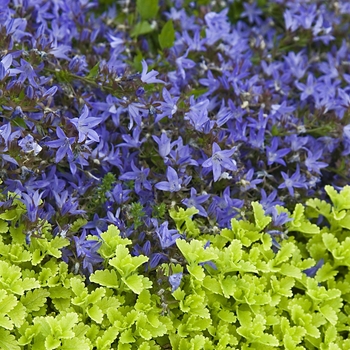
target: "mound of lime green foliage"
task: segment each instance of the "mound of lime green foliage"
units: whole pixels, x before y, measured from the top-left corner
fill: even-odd
[[[0,348],[5,350],[26,349],[199,349],[350,349],[348,336],[350,321],[350,277],[348,269],[350,261],[350,185],[339,193],[331,187],[326,187],[331,203],[316,199],[308,200],[305,208],[298,203],[292,213],[278,206],[279,213],[286,212],[292,220],[284,224],[283,239],[275,239],[280,248],[275,250],[271,233],[265,232],[271,220],[256,201],[252,204],[253,213],[246,213],[246,219],[231,221],[232,229],[223,229],[217,234],[200,233],[194,215],[197,211],[191,208],[170,213],[179,229],[188,232],[187,240],[180,238],[175,242],[181,253],[169,263],[160,265],[156,271],[145,269],[148,257],[130,255],[131,240],[121,237],[116,226],[110,226],[101,236],[99,252],[104,259],[104,270],[98,270],[87,279],[68,270],[68,265],[60,260],[61,248],[69,244],[68,239],[58,235],[52,236],[50,224],[44,222],[31,232],[31,242],[26,241],[27,233],[22,221],[25,205],[16,197],[1,198],[9,203],[0,215]],[[169,276],[182,276],[177,287],[170,287]],[[320,215],[326,219],[326,224],[319,228],[314,222]],[[96,235],[87,238],[97,240]],[[321,258],[323,263],[315,266]]]

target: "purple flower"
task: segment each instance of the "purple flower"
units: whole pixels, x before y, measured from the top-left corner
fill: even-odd
[[[319,269],[324,265],[324,260],[323,258],[319,259],[319,260],[316,265],[310,268],[303,270],[304,273],[309,277],[314,277]]]
[[[162,181],[156,184],[155,187],[160,190],[164,191],[177,192],[181,189],[182,179],[179,179],[177,172],[172,167],[168,166],[167,171],[167,177],[168,181]]]
[[[305,100],[307,97],[311,96],[316,92],[315,89],[316,83],[315,85],[314,77],[312,74],[308,74],[307,83],[305,84],[298,82],[295,83],[296,87],[301,91],[302,91],[300,98],[301,101]]]
[[[207,167],[211,168],[213,172],[214,178],[214,182],[218,181],[222,173],[222,167],[229,170],[233,171],[237,170],[236,162],[230,158],[236,150],[236,146],[230,150],[226,150],[222,151],[219,145],[214,141],[212,148],[212,157],[203,162],[202,166],[206,168]]]
[[[313,153],[309,150],[307,150],[308,154],[308,156],[305,161],[305,164],[310,172],[315,172],[319,174],[321,174],[320,169],[328,166],[328,164],[324,162],[317,161],[322,155],[323,150],[321,149],[317,150],[319,151],[315,151],[315,153]]]
[[[74,157],[72,151],[71,145],[75,142],[75,138],[74,137],[68,138],[63,131],[59,126],[57,126],[56,131],[56,133],[59,139],[57,140],[52,141],[48,141],[44,144],[52,148],[58,148],[57,152],[56,153],[56,158],[55,160],[57,164],[60,160],[62,160],[67,154],[68,160],[75,158]]]
[[[28,219],[32,222],[34,222],[37,220],[37,216],[38,208],[41,202],[41,198],[43,194],[43,191],[40,195],[37,189],[34,193],[28,193],[30,194],[23,193],[21,194],[23,203],[26,205]]]
[[[252,168],[248,170],[248,171],[240,180],[240,185],[241,183],[240,189],[242,193],[251,189],[256,189],[256,185],[261,183],[263,180],[257,178],[253,180],[254,173],[255,173],[253,168]]]
[[[83,228],[83,232],[80,237],[72,236],[75,243],[76,252],[78,257],[83,257],[83,268],[87,270],[90,274],[93,273],[93,265],[103,262],[103,259],[98,255],[97,251],[100,247],[101,243],[95,240],[86,240],[86,230]]]
[[[239,210],[243,205],[245,201],[237,199],[231,199],[230,188],[228,185],[223,192],[221,197],[215,195],[212,199],[212,203],[209,205],[208,212],[209,216],[213,217],[217,222],[220,227],[229,227],[231,219],[238,214]]]
[[[16,68],[21,73],[19,77],[18,78],[18,82],[22,84],[24,83],[24,81],[28,80],[30,84],[34,87],[38,88],[39,87],[35,80],[37,77],[36,73],[35,73],[33,68],[29,63],[22,59],[19,61],[21,62],[21,66]]]
[[[287,213],[283,212],[279,213],[278,212],[276,208],[277,207],[273,207],[271,211],[272,217],[272,221],[274,226],[281,226],[288,222],[292,221],[293,219],[289,217]]]
[[[268,165],[272,165],[274,163],[278,163],[282,165],[286,166],[285,162],[282,158],[290,152],[289,148],[278,149],[279,144],[279,140],[277,137],[274,137],[271,143],[271,147],[267,146],[266,148],[266,152],[268,161]]]
[[[210,69],[207,73],[207,78],[205,78],[199,79],[199,83],[209,88],[208,93],[208,94],[212,93],[220,87],[220,83],[213,75]],[[217,122],[219,126],[223,125],[226,121],[227,120],[223,120],[223,117],[219,117],[219,114],[218,116],[218,120]],[[231,115],[225,115],[225,117],[231,117]]]
[[[128,196],[131,191],[132,190],[123,190],[122,186],[119,182],[118,184],[116,184],[112,191],[111,191],[109,195],[112,196],[112,197],[114,201],[115,202],[120,205],[126,202],[129,198],[129,196]]]
[[[183,275],[183,274],[181,271],[180,273],[176,273],[169,276],[169,283],[171,284],[172,288],[172,293],[177,289],[179,288]]]
[[[150,84],[151,83],[165,83],[165,82],[156,78],[156,77],[159,73],[157,71],[153,70],[147,73],[148,67],[148,66],[145,60],[142,60],[141,62],[142,66],[141,81],[144,83]]]
[[[200,28],[198,28],[194,30],[194,34],[192,39],[192,36],[191,38],[187,31],[183,31],[182,36],[183,41],[188,45],[188,50],[191,51],[204,51],[206,50],[204,45],[206,42],[206,38],[201,38],[200,33]]]
[[[297,79],[301,79],[304,75],[306,71],[307,67],[307,59],[306,54],[305,56],[301,50],[298,54],[296,54],[292,51],[290,51],[286,57],[285,55],[285,61],[289,67],[287,67],[290,71]]]
[[[202,216],[207,217],[208,215],[206,211],[202,205],[200,204],[205,202],[210,198],[210,194],[205,194],[197,196],[197,192],[195,188],[191,187],[191,197],[182,200],[182,203],[188,207],[186,208],[194,207],[199,210],[198,214]]]
[[[172,118],[172,117],[177,111],[177,106],[176,104],[179,99],[179,97],[172,97],[166,88],[163,88],[163,90],[162,95],[165,102],[159,102],[162,113],[158,114],[156,118],[155,117],[155,122],[157,122],[161,120],[161,119],[165,117]]]
[[[176,240],[177,239],[181,237],[177,230],[175,229],[168,229],[168,221],[166,221],[161,224],[161,226],[156,228],[156,233],[159,239],[161,246],[163,250],[175,244]]]
[[[137,194],[141,192],[141,186],[149,190],[152,190],[152,186],[150,182],[147,179],[148,173],[149,175],[150,169],[148,168],[143,168],[142,166],[141,170],[136,167],[133,161],[132,160],[131,166],[133,171],[124,173],[124,174],[119,177],[120,180],[134,180],[135,182],[135,191]]]
[[[110,40],[110,44],[111,48],[118,48],[124,44],[124,40],[118,37],[114,36],[110,34],[108,34],[108,39]]]
[[[267,197],[266,191],[263,189],[261,189],[260,194],[261,192],[261,196],[260,203],[263,207],[265,211],[266,214],[271,214],[273,210],[275,205],[281,205],[281,206],[285,203],[281,202],[283,201],[275,200],[277,196],[277,190],[273,190]]]
[[[261,16],[262,12],[256,4],[257,3],[250,4],[246,2],[243,2],[244,11],[240,14],[242,18],[247,17],[249,22],[250,23],[257,22],[255,23],[260,24],[261,22],[261,20],[259,16],[260,14]]]
[[[112,116],[113,121],[116,127],[120,126],[119,125],[119,118],[117,106],[118,100],[117,98],[109,94],[106,98],[106,102],[91,102],[90,105],[95,109],[103,112],[104,113],[100,114],[101,122],[104,122],[110,116]],[[120,111],[121,110],[123,108],[119,107]]]
[[[300,26],[296,16],[289,10],[288,9],[284,11],[284,15],[285,25],[287,30],[291,30],[293,32]]]
[[[78,142],[82,142],[88,137],[92,140],[98,142],[99,142],[99,136],[96,131],[92,130],[93,127],[97,125],[101,122],[101,118],[92,117],[88,117],[89,113],[89,109],[85,104],[82,111],[82,113],[79,118],[75,118],[70,120],[76,127],[79,133],[79,137]]]
[[[123,133],[122,137],[125,142],[118,144],[117,147],[122,147],[124,146],[128,148],[140,148],[140,147],[146,140],[146,138],[144,137],[140,140],[139,140],[142,129],[138,126],[137,126],[133,129],[133,133],[132,138],[130,135],[124,134]]]
[[[163,132],[160,138],[156,136],[151,136],[158,145],[158,151],[159,155],[163,158],[166,158],[169,154],[171,150],[174,145],[174,143],[171,143],[171,139],[167,137],[166,133],[164,132]]]
[[[196,64],[195,62],[190,59],[186,58],[189,52],[189,50],[187,50],[187,52],[182,56],[177,58],[176,60],[176,64],[179,72],[182,78],[183,79],[187,78],[186,77],[185,69],[189,69],[194,67]]]
[[[282,171],[281,172],[282,177],[283,177],[284,181],[280,186],[279,184],[278,188],[287,188],[291,196],[294,197],[294,188],[307,188],[307,184],[305,183],[305,179],[300,173],[300,169],[298,164],[297,168],[294,174],[290,177],[289,176],[289,175]]]
[[[285,101],[281,103],[283,104],[275,104],[271,105],[272,115],[272,116],[276,116],[275,115],[279,117],[282,115],[284,115],[292,113],[295,109],[295,107],[291,106],[287,106],[287,102]]]
[[[42,147],[36,142],[34,140],[33,136],[29,134],[19,141],[18,144],[22,149],[25,153],[29,153],[33,151],[34,155],[36,156],[42,149]]]
[[[95,213],[93,217],[93,220],[88,222],[84,227],[84,229],[93,229],[92,232],[93,234],[99,236],[100,238],[101,233],[107,230],[107,219],[105,218],[101,218]]]
[[[149,262],[149,267],[152,269],[158,266],[160,263],[164,262],[169,261],[169,259],[167,255],[163,253],[155,253],[151,254]]]
[[[228,9],[227,6],[224,10],[219,13],[211,12],[207,13],[204,18],[205,18],[205,22],[207,26],[206,31],[207,45],[213,45],[217,40],[221,40],[226,38],[231,30],[231,27],[227,17]]]

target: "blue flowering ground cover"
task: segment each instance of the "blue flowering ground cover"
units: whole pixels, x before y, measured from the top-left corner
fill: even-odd
[[[326,2],[319,0],[234,0],[223,1],[113,0],[0,0],[0,349],[349,349],[350,313],[350,91],[350,2],[343,0]]]

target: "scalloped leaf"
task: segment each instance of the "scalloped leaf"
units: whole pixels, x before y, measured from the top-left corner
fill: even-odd
[[[256,226],[260,231],[264,229],[272,220],[272,218],[268,216],[265,215],[265,212],[261,204],[257,202],[252,202],[252,205],[254,214],[255,224]]]
[[[22,303],[26,308],[28,312],[35,311],[39,311],[42,306],[46,303],[47,299],[50,295],[50,294],[47,290],[41,289],[36,289],[32,291],[29,291],[23,296],[20,299]]]
[[[95,273],[91,275],[90,276],[90,281],[106,287],[117,289],[120,287],[120,277],[118,277],[116,271],[114,270],[104,270],[102,271],[95,271]]]

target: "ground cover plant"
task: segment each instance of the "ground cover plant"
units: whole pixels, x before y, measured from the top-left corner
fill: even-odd
[[[106,349],[195,349],[230,348],[347,349],[349,325],[349,208],[350,98],[349,4],[345,1],[332,2],[314,1],[155,1],[2,1],[0,8],[0,151],[1,163],[0,234],[0,276],[1,290],[0,347],[6,349],[53,349],[57,348]]]

